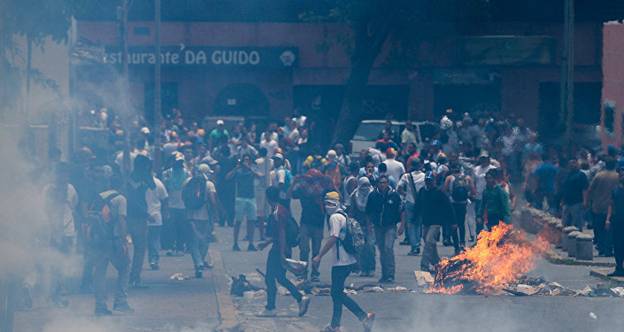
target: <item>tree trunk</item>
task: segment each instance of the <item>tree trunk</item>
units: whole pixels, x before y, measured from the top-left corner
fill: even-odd
[[[379,53],[389,34],[389,27],[386,25],[377,26],[371,33],[371,26],[370,22],[357,21],[353,24],[353,28],[355,39],[355,46],[351,60],[351,70],[347,81],[341,109],[336,124],[333,137],[332,145],[339,143],[347,144],[355,133],[362,118],[362,107],[368,81],[369,75]]]

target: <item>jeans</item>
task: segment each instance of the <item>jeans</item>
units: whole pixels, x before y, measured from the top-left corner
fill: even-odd
[[[415,207],[414,203],[406,202],[405,210],[406,212],[406,222],[407,232],[412,252],[413,251],[419,250],[421,245],[422,229],[422,219],[415,217]]]
[[[367,274],[375,271],[376,260],[375,257],[376,256],[375,249],[375,237],[374,230],[366,225],[361,225],[364,233],[364,245],[362,249],[358,255],[358,262],[360,271]]]
[[[159,264],[159,254],[161,247],[161,232],[162,226],[148,226],[148,260],[149,264]]]
[[[565,226],[573,226],[577,227],[581,232],[584,225],[584,209],[582,203],[578,203],[571,205],[564,205],[562,212],[562,221]]]
[[[439,225],[432,225],[428,226],[424,226],[424,237],[425,244],[422,256],[421,265],[422,270],[429,270],[429,267],[433,265],[435,266],[440,260],[440,258],[437,249],[437,240],[440,234],[441,226]]]
[[[95,303],[96,309],[107,309],[106,299],[107,295],[106,288],[106,272],[109,262],[112,264],[117,271],[117,278],[114,305],[121,305],[127,304],[127,288],[128,284],[130,259],[127,253],[123,249],[120,243],[123,240],[117,240],[117,244],[112,244],[107,248],[94,248],[92,252],[95,269],[94,277]]]
[[[331,323],[331,327],[339,327],[341,322],[342,314],[342,307],[344,306],[354,314],[360,321],[366,318],[367,314],[357,303],[344,292],[344,285],[347,278],[353,269],[353,265],[349,265],[345,266],[336,266],[332,267],[331,276],[331,294],[333,305],[333,311]]]
[[[296,287],[286,278],[286,270],[282,264],[280,255],[277,247],[272,247],[269,253],[267,260],[265,280],[267,288],[267,301],[266,310],[274,310],[276,306],[277,287],[276,282],[286,288],[297,302],[301,302],[302,296]]]
[[[177,209],[171,208],[169,211],[169,217],[165,219],[161,234],[161,241],[163,249],[170,250],[175,250],[180,252],[184,252],[186,246],[190,243],[190,239],[188,227],[189,227],[188,222],[186,218],[184,209]]]
[[[597,241],[597,245],[599,253],[603,255],[611,255],[613,252],[613,239],[610,230],[606,229],[605,225],[606,219],[606,214],[592,213],[592,217],[594,229],[595,236]]]
[[[147,221],[143,219],[128,219],[128,232],[132,239],[133,247],[133,254],[130,275],[130,282],[137,283],[141,281],[141,274],[145,257],[147,246]]]
[[[67,278],[63,276],[62,267],[52,264],[50,267],[50,295],[52,299],[56,299],[61,298],[64,294],[66,287],[66,280]],[[74,251],[75,245],[75,237],[69,236],[63,236],[56,240],[51,243],[52,248],[60,254],[66,259],[68,259],[70,254]]]
[[[468,228],[468,232],[471,239],[476,237],[477,233],[476,228],[476,213],[473,202],[469,202],[466,207],[466,210],[465,223]]]
[[[300,233],[300,242],[299,246],[300,250],[300,260],[305,262],[309,262],[310,256],[310,243],[311,241],[312,257],[314,257],[319,254],[323,237],[323,226],[317,227],[306,224],[301,224]],[[320,275],[319,270],[319,264],[312,263],[311,277],[317,277]],[[307,268],[305,274],[301,276],[307,279]]]
[[[453,203],[453,207],[456,220],[454,221],[457,225],[457,230],[454,230],[454,232],[459,232],[459,245],[464,247],[466,236],[466,229],[465,225],[467,209],[467,203]]]
[[[624,272],[624,227],[621,226],[617,226],[612,229],[613,241],[615,260],[615,270],[619,272],[621,271]]]
[[[382,273],[382,279],[394,278],[395,272],[394,242],[397,236],[396,226],[387,227],[375,226],[375,237],[380,256],[380,262]]]
[[[196,270],[203,265],[207,255],[209,246],[209,238],[212,232],[213,226],[212,221],[206,220],[190,220],[191,232],[191,243],[190,248],[192,261]]]

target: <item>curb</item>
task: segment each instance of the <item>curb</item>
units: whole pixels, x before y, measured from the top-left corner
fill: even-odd
[[[225,266],[219,251],[215,250],[210,250],[210,254],[214,265],[211,275],[212,280],[216,288],[215,292],[218,314],[219,324],[214,331],[221,332],[240,332],[244,331],[238,318],[237,310],[233,303],[228,290],[228,283],[225,270]]]
[[[589,273],[591,277],[592,276],[605,280],[622,285],[624,285],[624,277],[611,277],[607,275],[611,272],[609,270],[603,269],[591,269]]]
[[[615,263],[611,262],[604,262],[581,260],[577,260],[573,258],[564,257],[557,253],[553,250],[550,250],[543,255],[546,260],[553,264],[561,265],[580,266],[608,267],[615,267]]]

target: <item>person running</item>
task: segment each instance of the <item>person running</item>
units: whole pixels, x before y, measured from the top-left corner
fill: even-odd
[[[291,295],[298,303],[298,315],[301,317],[305,315],[309,307],[310,299],[308,296],[303,296],[293,284],[287,279],[286,275],[285,260],[290,250],[286,235],[288,222],[291,217],[289,210],[284,206],[280,197],[280,190],[276,187],[269,187],[266,192],[267,200],[272,209],[269,225],[270,240],[266,242],[259,244],[258,248],[262,250],[271,243],[272,245],[267,258],[265,280],[267,288],[267,304],[265,309],[258,315],[262,317],[276,317],[276,301],[277,289],[276,282],[288,289]]]
[[[244,155],[235,168],[227,174],[227,179],[234,179],[236,191],[235,210],[235,222],[233,230],[233,251],[241,251],[238,245],[238,241],[241,224],[244,220],[246,224],[248,246],[247,251],[256,251],[254,244],[255,219],[257,210],[255,197],[254,182],[255,178],[262,175],[256,172],[253,166],[251,155]]]
[[[331,291],[331,295],[333,304],[333,310],[331,322],[322,332],[331,332],[340,331],[343,305],[349,310],[362,322],[365,331],[371,331],[375,320],[375,314],[372,312],[366,312],[351,298],[344,291],[344,286],[347,278],[352,271],[357,261],[353,255],[347,252],[341,242],[345,240],[347,229],[347,219],[340,203],[340,196],[338,192],[334,191],[325,194],[324,204],[328,217],[328,223],[330,235],[318,256],[314,257],[313,260],[316,264],[320,264],[322,257],[332,249]]]
[[[402,205],[401,197],[395,190],[390,187],[388,177],[383,175],[378,179],[376,190],[371,193],[368,198],[366,212],[374,227],[375,231],[375,237],[380,256],[380,263],[382,270],[381,283],[393,283],[395,274],[394,243],[397,237],[397,224],[401,221]]]

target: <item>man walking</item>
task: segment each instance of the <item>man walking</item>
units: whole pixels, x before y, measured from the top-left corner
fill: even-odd
[[[331,322],[322,332],[331,332],[340,331],[343,305],[349,310],[362,322],[365,331],[371,331],[375,318],[375,314],[371,312],[367,313],[351,298],[344,291],[344,285],[347,278],[352,271],[356,263],[356,258],[350,253],[345,248],[342,241],[345,241],[347,230],[347,221],[346,216],[340,204],[340,196],[338,192],[333,191],[326,194],[324,201],[325,211],[327,211],[330,236],[318,256],[314,257],[313,261],[319,265],[323,256],[332,250],[331,293],[333,305],[333,312]]]
[[[424,185],[425,174],[421,170],[422,166],[420,160],[416,158],[411,160],[411,167],[410,172],[403,174],[398,183],[398,191],[403,197],[405,204],[404,218],[408,233],[408,238],[410,243],[411,249],[408,255],[413,256],[420,254],[420,245],[422,234],[422,228],[421,219],[417,217],[416,204],[418,193]]]
[[[382,270],[381,283],[393,283],[395,274],[394,242],[397,237],[397,225],[401,220],[402,204],[400,195],[393,189],[389,185],[388,177],[382,175],[377,182],[377,188],[369,195],[366,208],[366,212],[374,227],[376,240],[380,256],[380,263]]]
[[[419,213],[418,217],[422,219],[424,239],[425,243],[421,264],[421,270],[426,271],[433,271],[433,267],[439,262],[440,258],[437,249],[437,243],[440,236],[442,226],[446,224],[452,223],[455,219],[452,206],[448,196],[441,191],[436,185],[434,175],[429,171],[425,177],[425,186],[419,191],[416,209]]]
[[[451,174],[447,176],[444,185],[444,192],[448,194],[452,203],[454,214],[456,219],[453,223],[456,227],[451,229],[452,233],[451,235],[455,249],[456,254],[465,248],[466,230],[465,224],[468,200],[475,195],[475,189],[471,178],[463,173],[460,164],[451,165]]]
[[[146,199],[149,217],[148,220],[148,259],[151,270],[159,270],[159,254],[161,247],[161,231],[163,224],[163,219],[162,212],[163,206],[167,206],[168,193],[163,183],[158,178],[154,177],[153,178],[155,185],[154,189],[148,189],[146,193]]]
[[[235,221],[233,231],[233,251],[240,251],[238,241],[241,225],[244,221],[246,225],[246,229],[248,244],[247,251],[256,251],[254,244],[255,220],[257,209],[256,205],[254,185],[255,178],[261,176],[252,167],[252,160],[250,155],[244,155],[235,168],[227,174],[227,179],[234,179],[235,189]]]
[[[280,198],[280,190],[276,187],[269,187],[266,192],[267,199],[272,209],[271,219],[269,224],[270,240],[259,245],[260,251],[270,244],[272,245],[267,258],[265,280],[267,288],[267,304],[264,311],[258,315],[262,317],[275,317],[276,300],[277,290],[276,282],[288,289],[291,295],[298,303],[298,314],[301,318],[307,312],[309,305],[311,299],[307,296],[302,296],[296,287],[286,278],[285,260],[290,249],[287,239],[287,224],[291,216],[289,211],[283,204]]]
[[[592,181],[588,189],[586,206],[590,209],[599,255],[608,257],[613,255],[613,245],[611,236],[609,230],[605,227],[608,208],[612,203],[612,195],[613,191],[617,186],[619,182],[619,176],[615,170],[616,162],[612,157],[605,161],[605,169],[597,174]]]
[[[584,194],[588,187],[588,181],[586,175],[580,171],[577,159],[571,159],[568,164],[568,174],[564,180],[561,192],[562,196],[562,218],[564,226],[574,226],[581,230],[583,229],[584,219],[583,200]]]
[[[486,188],[483,193],[482,210],[480,214],[484,223],[491,232],[493,227],[499,224],[499,222],[510,223],[511,211],[509,195],[497,181],[500,170],[496,169],[491,169],[486,175]]]
[[[94,267],[95,315],[100,316],[113,315],[106,303],[106,273],[109,262],[117,269],[117,279],[113,310],[129,313],[134,311],[127,303],[127,290],[130,264],[128,235],[126,220],[127,212],[127,199],[115,188],[118,187],[111,182],[112,169],[106,165],[96,170],[94,183],[100,192],[88,208],[88,217],[89,229],[88,242],[92,255]]]

